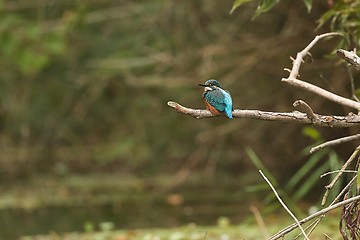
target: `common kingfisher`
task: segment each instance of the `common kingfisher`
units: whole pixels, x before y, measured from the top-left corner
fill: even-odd
[[[227,91],[222,89],[219,82],[218,81],[214,79],[210,79],[205,82],[205,84],[197,84],[200,86],[204,87],[203,99],[204,99],[206,107],[212,114],[217,115],[221,115],[224,111],[228,118],[232,119],[232,112],[233,108],[232,107],[232,99],[230,93]]]

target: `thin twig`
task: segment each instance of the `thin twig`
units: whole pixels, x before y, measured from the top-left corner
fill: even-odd
[[[299,221],[300,224],[303,224],[311,220],[328,212],[345,205],[352,202],[359,200],[360,200],[360,195],[353,197],[323,209]],[[295,223],[294,223],[283,229],[268,239],[269,240],[273,240],[278,239],[284,236],[288,233],[297,228],[299,226]]]
[[[350,188],[352,184],[357,178],[357,176],[354,176],[349,182],[341,191],[329,205],[329,207],[335,204],[346,191]],[[324,214],[320,216],[305,228],[306,231],[310,226],[311,228],[308,233],[309,236],[314,231],[317,226],[326,215]]]
[[[312,235],[311,234],[315,229],[322,219],[322,216],[326,216],[324,215],[321,216],[312,223],[308,225],[305,229],[306,230],[311,229],[308,232],[308,236]],[[298,234],[298,235],[295,239],[299,237],[302,234]]]
[[[306,57],[312,47],[320,40],[327,37],[332,36],[341,36],[341,34],[339,33],[334,32],[330,33],[327,33],[319,35],[316,36],[301,52],[297,53],[296,59],[293,62],[293,66],[290,74],[288,78],[289,79],[296,79],[299,75],[299,70],[304,58]]]
[[[326,191],[323,197],[321,204],[323,206],[325,205],[329,192],[341,176],[343,172],[353,160],[356,156],[360,150],[360,144],[354,151],[352,155],[350,157],[345,163],[342,167],[339,172],[334,178],[331,182],[331,183],[325,186],[326,190]]]
[[[296,217],[285,204],[282,200],[278,194],[276,190],[268,179],[262,172],[260,169],[259,172],[268,184],[274,193],[280,203],[283,207],[289,214],[294,220],[298,226],[305,238],[305,239],[309,240],[309,239],[304,230],[301,226],[301,225]]]
[[[345,64],[349,77],[350,82],[351,92],[352,98],[358,102],[360,102],[359,98],[356,96],[355,91],[355,87],[353,75],[349,66],[350,65]]]
[[[344,173],[357,173],[357,171],[351,170],[342,170],[344,171],[338,170],[334,170],[336,171],[327,172],[321,175],[320,178],[322,178],[328,175],[341,172]]]
[[[334,140],[328,141],[312,148],[311,147],[310,153],[313,153],[326,147],[334,146],[337,145],[345,143],[356,140],[360,139],[360,134],[356,134],[356,135],[349,136],[341,138],[336,139]]]
[[[273,112],[257,110],[245,110],[235,109],[232,114],[234,118],[244,118],[271,121],[296,122],[300,123],[311,124],[315,126],[332,127],[343,127],[341,128],[349,127],[360,126],[360,115],[335,116],[331,116],[315,114],[315,119],[309,119],[306,113],[302,113],[297,111],[289,112]],[[196,109],[185,107],[176,102],[170,101],[166,104],[170,107],[174,109],[178,112],[183,114],[192,116],[198,119],[216,117],[210,111],[203,109]]]

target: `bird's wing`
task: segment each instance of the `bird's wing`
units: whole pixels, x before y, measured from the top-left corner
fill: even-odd
[[[225,102],[226,97],[223,92],[219,89],[214,89],[216,90],[209,91],[204,93],[204,97],[206,100],[207,101],[219,111],[222,112],[225,110]]]
[[[224,102],[225,108],[224,108],[226,115],[230,118],[232,118],[232,113],[233,109],[232,104],[232,100],[231,96],[227,91],[223,91],[224,97]]]
[[[223,90],[224,98],[224,102],[227,107],[231,109],[231,111],[233,110],[232,107],[232,100],[231,96],[229,92],[225,90]]]

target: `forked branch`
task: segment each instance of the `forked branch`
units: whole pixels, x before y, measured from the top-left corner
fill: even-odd
[[[296,59],[293,59],[293,65],[288,78],[284,78],[281,80],[293,86],[301,88],[322,97],[339,104],[357,110],[356,114],[350,113],[346,116],[336,116],[315,114],[308,104],[298,99],[294,104],[295,107],[302,112],[295,111],[291,112],[272,112],[257,110],[245,110],[235,109],[233,112],[233,118],[246,118],[270,121],[294,122],[311,124],[315,126],[336,127],[340,127],[342,128],[356,126],[360,126],[360,116],[357,114],[360,109],[360,102],[355,101],[338,95],[314,85],[298,79],[300,67],[305,57],[309,54],[312,47],[321,39],[332,36],[339,36],[339,33],[327,33],[316,36],[313,41],[300,52],[297,55]],[[196,109],[185,107],[173,101],[170,101],[166,104],[182,114],[190,115],[198,119],[214,117],[208,110]],[[342,53],[346,53],[347,52],[338,50]]]
[[[360,115],[350,114],[346,116],[330,116],[311,113],[303,113],[298,111],[288,112],[272,112],[257,110],[245,110],[235,109],[232,114],[234,118],[244,118],[271,121],[294,122],[300,123],[311,124],[315,126],[330,127],[339,127],[343,128],[356,126],[360,126]],[[178,112],[186,115],[190,115],[198,119],[216,117],[210,111],[203,109],[198,109],[188,108],[183,106],[178,103],[170,101],[166,104]]]
[[[313,109],[306,103],[301,100],[295,101],[293,105],[299,111],[285,112],[272,112],[257,110],[247,110],[237,109],[233,110],[232,114],[234,118],[245,118],[269,121],[295,122],[300,123],[311,124],[315,126],[332,127],[341,127],[343,128],[356,126],[360,126],[360,102],[346,98],[299,79],[300,66],[304,62],[304,58],[309,54],[311,49],[319,40],[333,36],[339,36],[342,34],[336,33],[327,33],[316,36],[293,60],[292,69],[284,69],[289,72],[288,78],[283,78],[282,81],[299,88],[306,90],[326,99],[344,106],[357,110],[356,114],[350,112],[347,116],[322,115],[314,113]],[[335,204],[338,198],[333,201],[330,206],[319,211],[299,221],[288,211],[292,216],[296,222],[269,238],[268,240],[275,240],[283,237],[288,233],[297,228],[301,229],[304,236],[308,238],[305,232],[301,227],[301,224],[305,223],[317,217],[321,216],[312,227],[311,232],[325,215],[329,211],[360,200],[360,195],[358,195]],[[198,119],[205,118],[215,117],[209,110],[188,108],[170,100],[167,104],[178,112],[183,114],[190,115]],[[353,66],[360,71],[360,58],[356,55],[355,51],[347,51],[341,49],[337,51],[337,56],[343,59]],[[343,138],[327,142],[312,149],[312,153],[327,146],[332,146],[346,142],[352,141],[360,138],[359,134],[352,136]],[[350,158],[344,165],[335,178],[332,183],[327,186],[327,191],[323,198],[326,199],[328,192],[343,173],[348,165],[360,150],[360,145]],[[277,195],[276,191],[268,181],[283,207],[288,210]],[[342,195],[350,184],[347,185],[338,197]],[[353,97],[357,99],[353,92]],[[260,172],[267,181],[265,176]]]
[[[282,81],[287,83],[295,87],[301,88],[305,90],[313,93],[334,102],[344,106],[349,107],[353,109],[360,110],[360,103],[333,93],[314,85],[303,81],[298,79],[299,75],[300,67],[305,57],[309,54],[312,47],[320,40],[327,37],[334,36],[341,36],[341,34],[336,32],[332,33],[327,33],[316,36],[313,41],[300,52],[297,54],[296,58],[293,62],[292,68],[290,71],[289,77],[281,79]],[[348,51],[340,50],[339,49],[338,54],[339,57],[339,51],[344,54]],[[358,62],[355,60],[352,62]],[[350,59],[355,59],[354,57]]]

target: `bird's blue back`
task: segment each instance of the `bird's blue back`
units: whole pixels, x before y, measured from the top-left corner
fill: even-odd
[[[232,99],[229,93],[226,91],[218,87],[216,87],[216,88],[210,91],[208,91],[204,92],[204,97],[208,103],[221,112],[225,112],[226,115],[230,118],[232,118]]]

